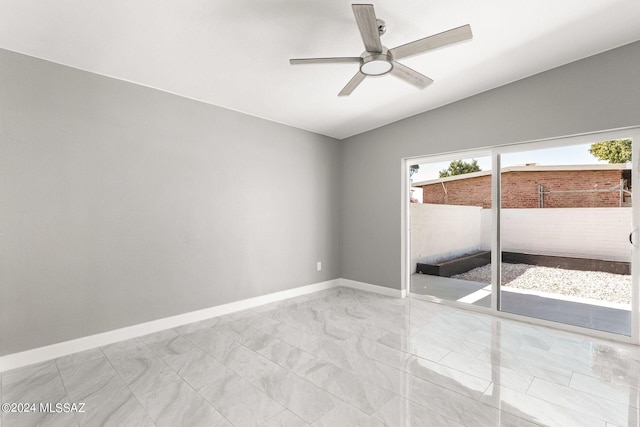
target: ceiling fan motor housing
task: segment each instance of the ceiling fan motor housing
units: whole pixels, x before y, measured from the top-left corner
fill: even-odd
[[[360,71],[367,76],[379,76],[389,73],[393,68],[393,55],[389,52],[387,48],[383,47],[383,51],[379,53],[365,51],[361,56],[361,60]]]

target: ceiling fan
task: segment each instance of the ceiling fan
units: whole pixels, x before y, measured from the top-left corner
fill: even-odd
[[[385,22],[376,18],[373,4],[353,4],[352,7],[358,27],[366,49],[359,57],[302,58],[289,60],[291,65],[322,63],[360,63],[360,69],[337,96],[348,96],[368,76],[381,76],[387,74],[391,74],[421,89],[431,84],[433,80],[398,62],[397,60],[455,43],[471,39],[472,35],[470,24],[446,31],[390,49],[382,45],[380,37],[386,30]]]

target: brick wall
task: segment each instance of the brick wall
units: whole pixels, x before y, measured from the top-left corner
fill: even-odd
[[[620,195],[618,191],[605,192],[567,193],[552,193],[554,191],[577,190],[604,190],[611,189],[619,185],[622,174],[622,170],[577,170],[573,171],[511,171],[502,174],[502,199],[501,204],[503,208],[539,208],[538,186],[543,184],[545,192],[552,192],[544,195],[544,208],[611,207],[620,207]],[[486,175],[423,186],[423,203],[476,206],[491,208],[491,175]]]
[[[473,206],[477,206],[485,208],[491,208],[491,175],[483,176],[428,185],[423,187],[423,203]]]

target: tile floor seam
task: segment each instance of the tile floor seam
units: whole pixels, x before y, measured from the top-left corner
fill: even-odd
[[[425,410],[429,411],[433,411],[433,409],[428,408],[414,401],[412,401],[406,398],[402,398],[413,404]],[[437,413],[448,421],[457,423],[457,421],[451,418],[444,414],[437,412]]]
[[[341,397],[336,395],[332,392],[322,387],[318,386],[319,387],[346,405],[364,413],[364,411],[363,411],[352,404]],[[396,396],[403,397],[399,395],[395,392],[395,391],[387,389],[388,388],[380,387]],[[374,415],[372,414],[367,414],[370,415]],[[385,404],[387,403],[386,401]]]
[[[433,362],[444,368],[453,370],[462,374],[470,376],[478,379],[481,380],[489,382],[489,385],[493,384],[493,380],[488,380],[485,378],[478,376],[474,374],[463,371],[455,367],[448,365],[441,364],[440,362]],[[431,360],[423,358],[417,355],[413,355],[416,357],[427,361],[431,361]],[[450,354],[455,352],[451,352],[448,354]],[[403,371],[409,373],[411,372],[405,371]]]
[[[542,424],[536,420],[536,421],[522,417],[516,413],[515,414],[515,410],[507,409],[501,409],[495,408],[498,409],[502,414],[502,412],[507,413],[513,416],[523,419],[527,421],[547,427],[545,424]],[[547,402],[534,396],[530,396],[534,399],[539,400],[545,402]]]
[[[293,413],[291,410],[286,407],[283,406],[283,410],[271,417],[265,420],[258,425],[258,427],[269,422],[270,421],[275,419],[281,415],[288,410]],[[308,422],[307,424],[309,424]]]
[[[576,391],[588,394],[595,398],[600,398],[608,400],[610,402],[617,403],[621,403],[615,400],[610,399],[606,396],[598,395],[586,390],[582,390],[569,385],[568,387]],[[635,390],[636,394],[640,394],[640,389],[629,384],[625,384],[620,386],[623,386]],[[632,408],[638,409],[640,413],[640,403],[636,403]],[[577,373],[585,376],[589,376],[585,374]],[[609,383],[613,386],[617,384]],[[590,377],[596,379],[596,377]]]
[[[357,410],[360,410],[354,406],[340,397],[336,395],[330,391],[314,383],[302,376],[298,374],[298,373],[278,364],[272,360],[273,363],[282,368],[293,375],[317,388],[330,395],[331,397],[340,401],[344,404]],[[266,377],[262,377],[257,379],[250,383],[257,387],[256,383]],[[321,415],[314,421],[307,424],[312,424],[316,422],[327,413]],[[291,409],[283,405],[287,409],[295,414],[300,417],[298,414]],[[276,402],[281,403],[277,401],[277,399]]]
[[[574,410],[557,403],[548,401],[539,397],[529,394],[527,389],[527,396],[534,400],[543,402],[549,405],[561,408],[566,411],[567,410],[574,412],[578,412]],[[584,415],[588,417],[595,420],[596,419],[600,421],[607,422],[607,420],[588,414]],[[501,411],[507,412],[514,416],[520,417],[519,415],[507,409],[501,409]],[[545,380],[536,377],[538,380],[545,381]],[[533,379],[532,382],[533,384]]]
[[[308,334],[311,334],[318,338],[327,338],[317,334],[316,331],[308,331],[300,328],[298,324],[296,323],[290,322],[292,323],[286,322],[280,322],[286,324],[289,326],[294,328],[300,332]],[[360,336],[358,337],[368,339],[367,337]],[[341,330],[342,331],[346,333],[349,331]],[[354,335],[358,336],[359,335],[353,334]]]
[[[433,362],[437,363],[440,363],[443,359],[449,355],[449,354],[454,353],[453,351],[449,351],[449,352],[442,356],[443,357],[438,358],[438,360]],[[415,355],[419,357],[421,356]],[[430,359],[425,359],[428,360]]]
[[[180,335],[192,344],[201,350],[208,354],[210,353],[190,339],[185,335],[180,334]],[[193,331],[186,335],[189,335],[196,331]],[[208,329],[207,327],[206,329]]]
[[[261,358],[263,358],[267,360],[272,363],[277,364],[266,357],[253,350],[242,343],[235,340],[234,340],[238,345],[239,347],[243,347],[245,350],[255,354],[256,355]],[[243,378],[244,378],[244,376],[240,374],[242,373],[236,372],[233,368],[229,367],[227,368],[229,369],[239,376]],[[253,383],[252,381],[248,381],[249,383]]]
[[[530,390],[532,385],[533,385],[534,380],[537,378],[539,379],[539,377],[535,376],[533,376],[533,377],[529,383],[529,384],[525,392],[524,393],[530,396],[535,397],[530,394],[529,391]]]
[[[567,387],[571,388],[571,384],[573,380],[576,373],[576,371],[571,371],[571,373]]]
[[[456,391],[443,386],[439,385],[428,380],[422,379],[418,377],[415,377],[420,380],[431,383],[431,384],[445,389],[460,396],[460,397],[470,399],[490,408],[492,408],[491,406],[480,400],[480,397],[483,397],[481,393],[478,398],[476,398],[462,394]],[[420,406],[419,402],[410,399],[406,397],[403,397],[406,399]],[[444,414],[440,414],[440,415],[445,416]],[[404,396],[399,396],[402,397]],[[432,410],[434,409],[429,409]]]
[[[59,365],[58,364],[58,359],[54,359],[54,363],[56,367],[56,369],[64,390],[65,391],[65,395],[69,402],[73,403],[75,402],[72,402],[68,392],[67,387],[62,376]],[[80,423],[76,412],[73,413],[76,424],[80,427]]]
[[[409,372],[401,371],[410,376],[420,381],[427,382],[436,387],[442,388],[457,394],[461,397],[466,398],[477,401],[483,405],[491,407],[485,403],[480,401],[479,399],[483,394],[479,394],[478,398],[476,398],[462,394],[454,390],[431,381],[417,376]],[[406,400],[431,411],[433,411],[446,418],[446,415],[431,408],[426,408],[417,401],[409,399],[409,398],[398,393],[394,390],[392,390],[381,385],[380,387],[393,394],[393,395]],[[352,406],[349,402],[346,402],[347,405]],[[338,399],[344,401],[342,398],[338,397]],[[354,373],[353,373],[355,376],[360,376]],[[327,391],[328,392],[332,394],[331,392]]]
[[[532,385],[536,377],[532,375],[532,377],[524,393],[525,394],[529,395],[528,392]]]
[[[167,362],[142,340],[139,341],[153,354],[157,356],[160,361],[180,378],[181,382],[193,390],[196,394],[202,398],[206,405],[210,407],[220,415],[232,425],[231,421],[229,420],[214,407],[210,404],[208,400],[203,397],[198,391],[192,387],[190,383],[183,378],[179,373],[170,366]],[[137,395],[131,390],[132,393],[136,399],[143,408],[151,420],[157,425],[155,418],[150,415],[146,406],[141,403]],[[167,384],[154,389],[145,393],[141,393],[141,395],[147,395],[173,386],[173,384]]]
[[[104,358],[105,358],[112,368],[117,376],[120,378],[124,385],[131,394],[138,404],[143,410],[146,415],[151,422],[157,427],[156,421],[151,416],[148,412],[147,408],[140,401],[137,395],[133,391],[130,386],[124,378],[118,371],[111,360],[105,352],[103,347],[98,347],[102,353]]]
[[[148,346],[147,346],[151,352],[157,356],[170,369],[181,379],[183,383],[193,390],[196,394],[202,398],[204,402],[220,415],[233,426],[234,424],[223,414],[214,406],[201,394],[199,390],[194,387],[176,370],[166,363],[163,358],[152,349]],[[224,366],[226,371],[230,371],[239,377],[244,379],[246,381],[244,377],[237,372],[208,353],[205,349],[201,348],[196,344],[192,342],[185,337],[183,337],[193,345],[201,350],[206,354],[212,357]],[[237,341],[233,337],[229,337],[235,342],[249,351],[254,352],[253,351]],[[153,391],[158,390],[166,388],[172,386],[169,384],[158,388]],[[255,386],[251,381],[246,382]],[[283,406],[284,410],[287,406]],[[144,341],[141,342],[146,345]],[[178,332],[178,336],[181,336]],[[255,352],[254,353],[259,354]]]
[[[606,423],[609,422],[613,424],[617,424],[601,415],[596,415],[586,414],[593,418],[597,418],[601,420]],[[549,383],[557,387],[571,389],[569,386],[560,385],[555,383],[538,378],[538,380],[544,383]],[[591,394],[583,391],[572,389],[577,393],[588,395],[596,399],[602,399],[602,397]],[[544,401],[555,404],[555,402],[549,402],[546,398],[537,396],[531,394],[531,396]],[[617,405],[623,405],[623,404],[608,399],[604,399],[611,403]],[[563,405],[557,404],[563,406]]]
[[[204,403],[213,409],[217,413],[221,416],[233,426],[234,424],[223,414],[208,401],[204,396],[187,381],[181,376],[177,372],[175,373],[179,376],[183,383],[203,399]],[[153,393],[154,392],[172,386],[170,385],[166,385],[145,394]]]
[[[486,393],[489,389],[490,388],[494,386],[498,386],[493,381],[489,381],[489,383],[484,390],[480,393],[476,399],[476,400],[481,401],[482,396]]]
[[[479,393],[477,398],[470,396],[465,395],[455,390],[450,388],[434,382],[428,379],[420,377],[411,372],[404,370],[399,369],[392,366],[386,365],[391,368],[395,369],[420,381],[424,381],[436,386],[436,387],[440,387],[460,395],[461,396],[476,400],[478,400],[491,385],[493,382],[484,379],[444,365],[440,365],[448,369],[451,369],[457,372],[474,377],[489,383],[485,388],[482,393]],[[397,395],[395,391],[380,385],[380,387]],[[356,372],[351,372],[356,376],[363,378],[360,374]],[[404,396],[399,395],[400,397]]]
[[[288,409],[291,410],[286,406],[282,405],[274,399],[271,398],[268,394],[264,392],[252,383],[248,381],[244,378],[240,376],[231,369],[226,367],[226,370],[237,376],[244,381],[245,381],[250,385],[254,387],[259,391],[265,394],[268,399],[272,400],[278,404],[284,408],[278,413],[273,416],[268,419],[273,418],[278,415],[282,412]],[[230,419],[221,412],[203,396],[196,390],[197,393],[217,412],[226,420],[228,421],[231,426],[235,426],[238,424],[234,424],[231,419]],[[261,425],[268,420],[264,420],[258,424]]]
[[[376,359],[372,357],[363,355],[355,351],[349,349],[345,349],[345,351],[362,357],[366,357],[379,363],[383,364],[388,367],[400,370],[404,372],[408,372],[393,365],[391,365],[382,360]],[[373,340],[366,337],[359,336],[358,338],[380,345],[386,345]],[[420,357],[411,353],[391,347],[388,347],[395,351],[401,352],[407,355]],[[300,347],[290,344],[300,350],[308,354],[312,354],[306,350]],[[333,361],[313,355],[312,356],[330,363]],[[324,338],[329,339],[331,338],[321,337],[314,333],[310,333],[315,335],[318,338]],[[431,360],[423,358],[422,359],[431,361]],[[301,332],[308,333],[303,331]]]

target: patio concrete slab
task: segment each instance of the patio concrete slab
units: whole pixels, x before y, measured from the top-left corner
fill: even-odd
[[[458,300],[463,298],[488,286],[486,283],[456,279],[445,277],[422,274],[415,274],[411,276],[411,292],[423,295],[429,295],[448,300]],[[490,306],[490,297],[488,303],[476,304],[488,307]]]
[[[538,296],[512,292],[503,290],[501,294],[501,311],[532,317],[618,334],[630,336],[631,332],[631,311],[614,308]]]
[[[631,332],[631,315],[630,310],[615,308],[564,300],[560,297],[552,298],[518,292],[510,292],[506,287],[501,294],[501,307],[502,311],[536,318],[628,336]],[[453,301],[466,300],[475,305],[489,307],[491,302],[490,293],[477,300],[469,300],[468,296],[473,294],[480,295],[480,291],[488,285],[484,283],[414,273],[411,277],[411,292]]]

